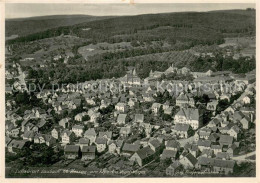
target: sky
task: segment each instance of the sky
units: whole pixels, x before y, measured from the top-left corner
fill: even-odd
[[[112,15],[116,16],[125,15],[136,15],[141,14],[177,12],[190,11],[210,11],[215,10],[238,9],[255,8],[255,4],[239,3],[232,3],[234,4],[226,3],[198,3],[194,4],[190,3],[153,4],[131,4],[127,3],[121,4],[57,4],[43,3],[45,4],[34,3],[36,4],[26,3],[6,3],[5,11],[5,15],[7,19],[14,18],[21,18],[38,16],[55,15],[62,15],[81,14],[99,16],[105,16]]]

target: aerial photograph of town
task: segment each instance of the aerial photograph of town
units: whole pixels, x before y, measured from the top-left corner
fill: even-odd
[[[256,20],[255,4],[121,4],[94,5],[82,4],[22,4],[10,3],[5,6],[5,178],[88,178],[195,177],[256,177]]]

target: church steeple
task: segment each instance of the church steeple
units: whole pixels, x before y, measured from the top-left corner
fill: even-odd
[[[134,68],[133,72],[133,76],[136,76],[136,70]]]
[[[153,72],[153,70],[151,70],[149,74],[149,76],[152,76]]]

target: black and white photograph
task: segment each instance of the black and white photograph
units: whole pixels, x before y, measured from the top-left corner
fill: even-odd
[[[160,3],[138,3],[132,0],[128,2],[122,0],[122,3],[5,3],[5,11],[4,62],[1,66],[5,73],[4,110],[4,133],[0,136],[5,139],[4,158],[5,164],[3,168],[5,179],[20,178],[206,178],[246,178],[256,178],[256,133],[256,82],[256,4],[252,3]]]

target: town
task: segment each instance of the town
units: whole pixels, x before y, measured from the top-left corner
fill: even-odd
[[[92,91],[93,86],[97,88],[103,88],[98,86],[101,81],[86,81],[83,89],[73,88],[69,85],[62,89],[51,90],[45,89],[35,95],[36,100],[42,101],[42,106],[26,110],[20,116],[16,108],[16,101],[11,99],[6,101],[6,147],[9,153],[22,156],[23,153],[34,145],[47,146],[60,157],[56,157],[58,162],[53,165],[69,167],[79,166],[88,170],[116,171],[123,170],[127,171],[144,170],[152,166],[160,172],[168,176],[174,176],[181,172],[190,171],[196,172],[216,173],[226,175],[233,174],[238,163],[255,161],[249,158],[255,156],[255,71],[249,72],[243,77],[226,71],[218,72],[192,72],[186,67],[180,69],[170,66],[165,72],[151,71],[148,77],[143,80],[138,77],[134,68],[130,68],[125,76],[117,79],[103,80],[124,85],[124,90],[115,89],[111,90],[98,90]],[[190,75],[196,78],[192,81],[170,80],[164,79],[159,91],[155,83],[162,75],[166,77],[172,74]],[[28,89],[23,78],[14,84],[15,90],[26,93]],[[204,91],[202,86],[206,83],[214,87],[213,90]],[[19,64],[13,64],[19,74],[23,74]],[[176,87],[161,89],[169,83]],[[12,88],[6,90],[7,95],[12,95]],[[233,87],[226,90],[225,83]],[[185,84],[189,90],[183,89]],[[181,86],[182,90],[176,89]],[[41,148],[37,146],[33,148]]]
[[[175,12],[164,11],[152,12],[159,7],[176,9],[181,4],[150,5],[149,12],[143,11],[142,5],[135,5],[136,10],[141,10],[136,14],[117,16],[117,7],[111,16],[81,15],[73,15],[69,12],[61,12],[65,15],[37,16],[13,19],[6,19],[5,66],[5,178],[59,178],[144,177],[256,177],[256,29],[256,12],[252,5],[244,5],[236,9],[237,5],[228,10],[225,4],[223,10],[209,11],[207,5],[203,3],[201,11]],[[53,11],[64,5],[45,4]],[[77,5],[70,4],[68,10]],[[19,11],[28,12],[18,6]],[[18,5],[10,3],[10,8]],[[32,9],[31,4],[27,4],[28,9]],[[17,14],[10,11],[6,15]],[[89,6],[83,6],[86,11]]]

